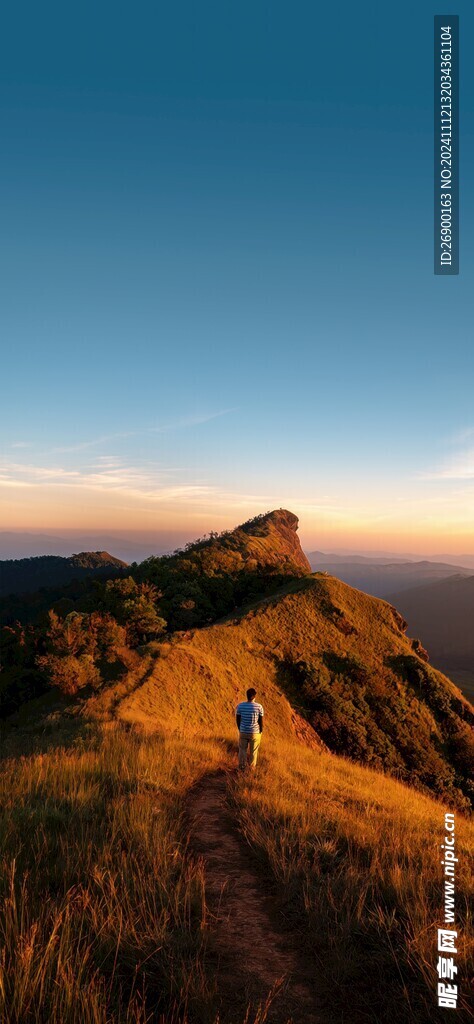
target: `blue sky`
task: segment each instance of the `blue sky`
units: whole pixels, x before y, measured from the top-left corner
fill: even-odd
[[[302,538],[311,546],[381,547],[467,550],[472,543],[474,460],[472,305],[472,240],[473,84],[468,62],[474,20],[468,4],[459,7],[461,34],[461,272],[459,278],[437,278],[432,269],[432,4],[348,6],[319,11],[313,3],[205,3],[84,4],[74,11],[56,3],[7,11],[0,65],[3,211],[0,255],[2,363],[0,528],[178,529],[192,537],[206,529],[226,527],[270,507],[288,506],[300,515]]]

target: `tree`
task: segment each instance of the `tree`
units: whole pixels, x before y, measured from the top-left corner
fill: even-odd
[[[50,685],[58,687],[64,694],[72,695],[87,685],[97,688],[102,681],[100,673],[91,655],[85,654],[78,657],[74,655],[59,656],[52,654],[38,656],[37,664],[43,670]]]
[[[36,664],[42,671],[48,683],[59,688],[63,693],[71,695],[87,685],[97,688],[103,680],[99,667],[101,659],[112,661],[117,660],[117,649],[125,643],[126,632],[109,613],[94,612],[89,614],[72,611],[62,620],[52,609],[49,613],[49,627],[46,633],[45,641],[46,651],[36,657]]]
[[[105,588],[104,602],[119,623],[125,627],[127,643],[134,647],[155,638],[163,633],[166,628],[166,620],[160,616],[157,605],[162,596],[161,592],[152,582],[146,581],[138,583],[130,576],[124,579],[108,581]]]
[[[119,624],[113,616],[109,613],[95,611],[90,614],[89,621],[89,630],[93,640],[98,656],[110,662],[116,660],[120,648],[125,646],[127,638],[125,627]]]

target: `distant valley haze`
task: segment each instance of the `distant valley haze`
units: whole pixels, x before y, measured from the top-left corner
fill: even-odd
[[[127,562],[140,561],[151,555],[166,554],[196,539],[200,531],[193,532],[189,529],[169,530],[102,530],[58,529],[43,527],[43,530],[5,528],[0,530],[0,560],[25,558],[48,554],[69,556],[78,552],[104,550]],[[458,571],[457,567],[474,570],[474,553],[467,554],[370,550],[366,548],[333,547],[330,551],[313,550],[307,542],[303,546],[313,567],[351,563],[374,565],[429,561],[451,565],[453,572]],[[303,536],[305,523],[303,518],[301,532]]]
[[[388,599],[394,594],[427,583],[435,582],[455,576],[469,576],[474,573],[473,569],[434,560],[424,559],[408,561],[397,560],[392,562],[387,560],[363,558],[326,555],[321,552],[312,552],[308,556],[313,571],[323,570],[356,588],[378,597]]]
[[[49,554],[69,556],[80,551],[90,551],[105,550],[128,563],[135,561],[139,562],[150,555],[169,553],[186,542],[190,538],[185,534],[177,533],[173,534],[165,532],[149,535],[139,533],[111,532],[54,531],[41,533],[0,530],[0,560],[25,558]]]

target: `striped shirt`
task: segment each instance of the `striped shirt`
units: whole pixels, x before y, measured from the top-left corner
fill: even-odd
[[[258,721],[259,716],[263,717],[264,711],[262,705],[253,701],[244,701],[239,703],[236,709],[236,715],[241,715],[240,726],[240,732],[249,733],[257,733],[260,731]]]

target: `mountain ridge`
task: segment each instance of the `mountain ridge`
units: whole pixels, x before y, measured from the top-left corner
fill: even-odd
[[[469,777],[474,709],[452,682],[427,664],[429,658],[420,641],[406,636],[406,620],[392,604],[369,595],[324,572],[312,574],[298,538],[298,517],[284,508],[251,518],[233,530],[201,538],[170,556],[148,559],[113,578],[93,582],[75,598],[59,599],[47,618],[25,628],[18,623],[4,628],[1,638],[5,664],[4,685],[5,707],[18,707],[17,673],[24,671],[25,693],[38,693],[42,686],[57,686],[66,693],[97,691],[90,704],[98,710],[112,703],[119,718],[160,729],[165,706],[167,727],[205,729],[214,714],[229,726],[235,705],[251,684],[269,705],[269,735],[296,736],[377,769],[394,773],[402,780],[448,799],[466,811],[474,794]]]
[[[313,571],[322,570],[330,573],[348,584],[382,599],[389,599],[406,589],[410,590],[426,582],[446,579],[454,575],[467,577],[472,575],[472,569],[453,564],[432,561],[425,559],[418,561],[380,561],[339,559],[331,563],[327,558],[309,557]]]
[[[364,594],[336,580],[313,574],[293,581],[255,604],[206,627],[176,633],[169,642],[162,644],[157,659],[151,663],[144,680],[114,701],[117,718],[152,730],[162,727],[160,708],[166,706],[168,727],[198,732],[216,718],[213,728],[225,728],[232,722],[235,706],[247,686],[253,685],[267,711],[266,735],[276,740],[296,735],[302,722],[306,730],[303,739],[351,759],[388,772],[418,788],[450,799],[461,809],[468,810],[472,794],[463,760],[467,733],[474,722],[474,708],[453,683],[428,665],[416,642],[405,635],[406,622],[390,604]],[[98,695],[89,706],[98,712],[107,695]]]
[[[126,563],[105,551],[85,551],[69,556],[54,555],[50,554],[17,559],[0,560],[0,596],[11,594],[31,593],[41,588],[66,584],[74,578],[80,578],[113,570],[121,570],[127,567]]]

